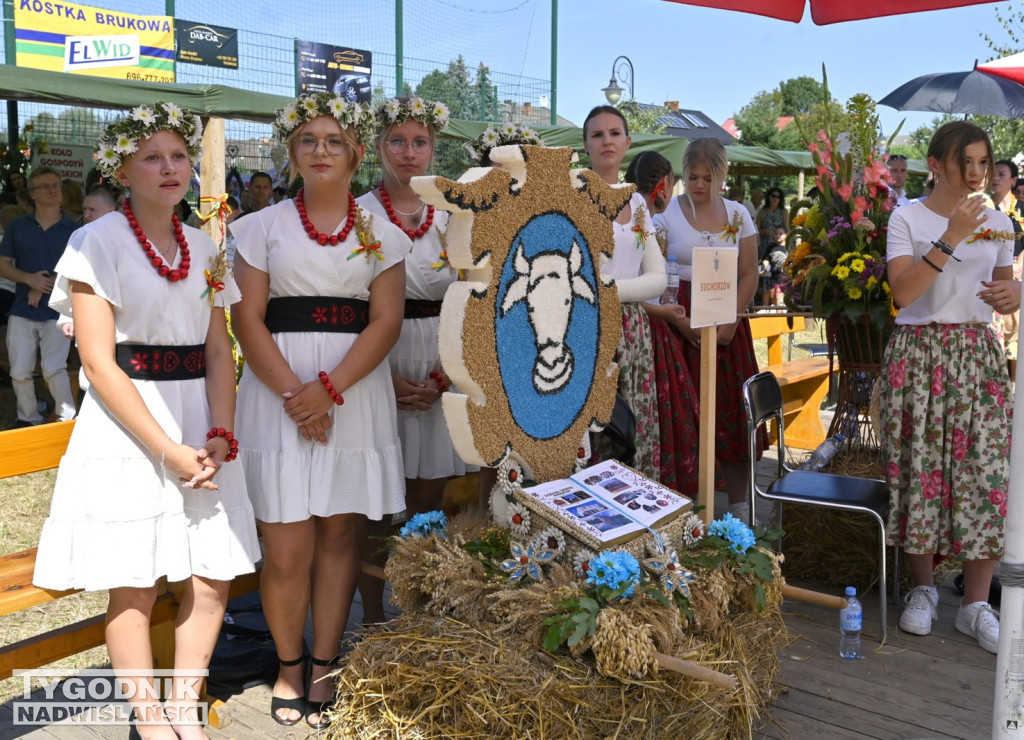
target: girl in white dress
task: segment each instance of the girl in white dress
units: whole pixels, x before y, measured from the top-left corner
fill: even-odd
[[[123,212],[112,212],[74,233],[57,267],[58,277],[50,304],[72,318],[89,389],[57,477],[51,511],[41,538],[34,581],[44,589],[110,589],[105,638],[113,668],[121,678],[153,682],[149,619],[157,596],[156,580],[185,581],[185,594],[175,626],[175,669],[205,671],[222,622],[231,578],[252,571],[260,553],[252,514],[234,440],[235,374],[223,307],[239,299],[237,291],[211,238],[173,218],[173,208],[188,187],[201,136],[199,119],[170,103],[136,107],[126,119],[109,127],[102,138],[99,165],[105,176],[132,190]],[[201,680],[198,676],[176,690],[164,708],[157,699],[130,699],[139,723],[130,736],[152,738],[205,738],[195,704]]]
[[[271,702],[272,718],[288,726],[304,718],[314,729],[327,726],[321,711],[333,698],[333,682],[324,680],[338,652],[360,569],[358,538],[362,518],[377,520],[404,509],[404,478],[391,377],[386,359],[402,328],[405,293],[404,257],[410,250],[410,240],[396,227],[358,207],[349,188],[375,124],[368,108],[325,93],[302,96],[279,112],[276,129],[305,185],[295,197],[242,218],[230,226],[235,239],[235,271],[243,299],[233,313],[233,324],[247,362],[240,384],[236,428],[247,430],[240,455],[266,548],[261,584],[263,605],[282,665]],[[303,632],[310,605],[313,619],[312,669],[308,695],[303,692]]]
[[[613,222],[614,248],[612,258],[600,267],[601,274],[615,279],[622,310],[622,335],[615,355],[620,367],[618,390],[633,412],[636,420],[636,454],[632,464],[645,476],[658,480],[661,472],[660,438],[651,330],[647,316],[640,302],[658,298],[664,292],[666,284],[665,261],[655,236],[644,196],[635,192],[627,206],[623,208]],[[605,105],[591,109],[583,125],[584,147],[591,159],[593,170],[607,183],[616,186],[623,159],[631,144],[627,121],[618,109]],[[598,452],[603,452],[603,440],[598,436]]]
[[[408,236],[413,246],[405,261],[406,281],[405,314],[400,337],[388,356],[397,403],[399,428],[406,479],[405,509],[408,516],[439,509],[448,479],[466,474],[466,466],[454,450],[440,402],[441,393],[449,386],[439,358],[438,337],[441,304],[448,286],[460,277],[448,262],[445,240],[448,213],[422,203],[409,184],[412,177],[425,175],[432,161],[437,133],[447,124],[448,112],[444,104],[415,98],[386,100],[375,108],[377,126],[376,149],[383,166],[383,178],[378,187],[356,200],[358,204],[381,220],[388,220]],[[382,580],[364,575],[359,584],[366,624],[384,621]],[[382,562],[381,538],[389,535],[387,517],[378,528],[371,527],[363,560]]]

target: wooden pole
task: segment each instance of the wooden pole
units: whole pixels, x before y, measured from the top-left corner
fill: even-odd
[[[662,667],[693,678],[717,685],[733,691],[737,686],[737,679],[733,676],[728,675],[700,665],[691,661],[684,660],[660,653],[655,653],[656,662]]]
[[[202,155],[200,165],[200,198],[219,198],[225,189],[226,174],[225,159],[225,123],[223,118],[210,117],[205,123],[202,146]],[[215,216],[202,225],[203,230],[210,236],[219,247],[223,247],[220,220]],[[200,214],[204,215],[211,210],[218,208],[218,203],[201,203]]]
[[[701,327],[700,414],[698,480],[699,502],[703,507],[703,517],[706,524],[710,524],[714,518],[715,424],[716,390],[717,330],[715,326]]]
[[[781,588],[781,593],[783,598],[792,599],[828,608],[841,609],[846,606],[846,600],[844,597],[822,593],[785,584]],[[881,596],[885,598],[884,591]]]

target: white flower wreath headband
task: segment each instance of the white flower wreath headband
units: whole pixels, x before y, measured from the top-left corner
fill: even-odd
[[[296,128],[306,122],[321,116],[332,116],[343,129],[351,127],[355,129],[358,140],[364,144],[371,140],[375,129],[375,120],[369,106],[359,103],[350,103],[342,97],[325,92],[300,95],[296,100],[277,111],[277,118],[273,125],[274,132],[280,141],[286,141]]]
[[[104,178],[113,180],[117,171],[127,158],[137,151],[139,141],[150,137],[162,129],[179,133],[185,141],[190,162],[194,163],[199,159],[202,134],[202,125],[199,117],[170,102],[158,102],[152,105],[143,104],[133,108],[126,117],[106,127],[99,141],[97,167]]]
[[[477,162],[482,162],[494,147],[508,145],[531,145],[544,146],[544,143],[536,132],[524,125],[510,122],[496,127],[489,127],[473,140],[463,145],[472,159]]]
[[[430,128],[436,134],[449,122],[450,113],[446,105],[441,102],[426,101],[419,97],[413,97],[407,99],[393,98],[377,105],[374,111],[377,126],[382,130],[388,127],[401,125],[410,119]]]

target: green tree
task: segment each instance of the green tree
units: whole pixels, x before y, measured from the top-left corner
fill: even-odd
[[[1024,3],[1019,2],[1003,7],[995,6],[996,19],[1004,33],[993,37],[986,33],[979,33],[994,53],[993,59],[1016,53],[1021,49],[1021,40],[1024,35]],[[975,116],[972,120],[989,133],[996,159],[1011,158],[1024,151],[1024,120],[993,116]]]
[[[782,81],[779,86],[779,91],[781,95],[781,109],[782,115],[796,115],[809,113],[815,105],[819,104],[824,99],[824,87],[820,82],[808,75]]]
[[[456,60],[449,62],[448,69],[444,72],[435,69],[423,77],[416,88],[416,95],[428,100],[444,102],[449,108],[452,118],[472,121],[475,112],[480,109],[479,97],[470,80],[468,70],[463,58],[460,54]]]
[[[626,120],[630,133],[661,134],[667,126],[658,123],[658,118],[667,115],[671,112],[666,106],[641,106],[633,99],[621,101],[617,107]]]

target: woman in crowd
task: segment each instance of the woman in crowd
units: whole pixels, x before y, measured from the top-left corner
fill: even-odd
[[[1013,230],[1008,216],[986,208],[982,198],[971,195],[992,178],[993,155],[988,135],[973,123],[958,121],[941,126],[929,143],[927,162],[935,181],[934,192],[927,199],[896,208],[888,226],[887,269],[894,302],[901,307],[885,356],[882,388],[883,456],[887,480],[892,491],[887,540],[906,552],[915,584],[900,619],[901,630],[920,635],[928,634],[937,615],[938,598],[932,571],[936,553],[963,561],[964,595],[956,620],[957,629],[975,638],[985,650],[997,652],[1000,621],[987,602],[994,566],[1001,555],[1008,480],[1011,389],[1003,351],[991,325],[993,310],[1006,314],[1020,307],[1020,284],[1013,280]]]
[[[406,282],[405,315],[399,340],[388,355],[398,407],[399,432],[406,479],[405,509],[408,517],[439,508],[448,479],[466,474],[465,464],[454,450],[440,403],[441,394],[449,385],[440,363],[438,336],[441,302],[449,285],[458,278],[458,272],[448,264],[445,241],[448,213],[423,204],[410,186],[411,177],[425,175],[431,165],[437,134],[449,120],[446,106],[417,98],[389,100],[377,106],[375,113],[377,124],[376,149],[382,163],[383,175],[380,185],[356,201],[380,221],[389,221],[410,237],[412,250],[405,258]],[[382,603],[383,581],[363,575],[359,585],[366,624],[385,620]],[[370,531],[367,558],[372,561],[381,561],[381,538],[389,535],[387,517],[378,531]]]
[[[60,262],[50,305],[74,318],[82,364],[91,383],[57,476],[51,511],[41,535],[34,582],[47,589],[109,589],[105,639],[114,670],[134,688],[153,682],[149,619],[157,596],[156,580],[185,581],[185,595],[175,622],[175,670],[197,674],[180,684],[164,708],[157,699],[134,695],[132,738],[204,738],[195,703],[223,618],[230,582],[238,574],[252,572],[259,550],[254,524],[234,439],[235,374],[223,307],[239,298],[227,271],[217,268],[218,249],[203,232],[181,225],[172,209],[186,189],[201,137],[200,120],[169,102],[135,108],[129,117],[107,128],[101,141],[100,164],[107,177],[132,190],[123,212],[110,213],[74,233]],[[215,271],[221,288],[208,292],[203,270]],[[195,692],[191,700],[183,691],[185,686]]]
[[[756,233],[748,212],[741,204],[725,199],[720,195],[727,168],[725,147],[715,139],[705,138],[691,142],[683,157],[682,167],[686,193],[671,200],[665,212],[654,218],[656,228],[665,232],[668,256],[675,255],[680,266],[680,288],[677,300],[684,312],[672,322],[685,339],[684,350],[694,385],[699,392],[701,331],[690,328],[690,282],[692,274],[692,256],[694,247],[714,247],[738,251],[737,313],[746,312],[758,286]],[[730,511],[745,522],[748,518],[749,469],[745,414],[742,403],[742,383],[758,370],[748,322],[746,318],[717,327],[716,459],[724,476]]]
[[[773,187],[768,190],[766,204],[757,213],[755,221],[758,233],[758,247],[757,258],[760,265],[767,261],[771,264],[771,251],[777,247],[778,241],[777,235],[779,228],[788,233],[789,229],[789,214],[785,204],[784,195],[781,189],[777,187]],[[769,271],[768,280],[761,284],[762,292],[770,294],[773,281]],[[762,295],[762,300],[768,306],[768,299]]]
[[[248,431],[241,454],[254,510],[264,539],[265,559],[261,583],[262,600],[281,665],[271,704],[272,719],[289,726],[303,719],[314,729],[326,726],[323,710],[333,698],[333,682],[324,679],[335,663],[360,569],[358,537],[362,517],[379,520],[404,508],[404,482],[392,384],[386,359],[401,330],[405,290],[404,258],[411,245],[401,230],[358,207],[349,187],[364,154],[364,143],[373,133],[373,116],[367,108],[324,93],[301,96],[279,112],[275,128],[304,184],[294,199],[280,202],[233,222],[235,272],[243,297],[231,317],[247,362],[240,384],[236,427]],[[309,691],[304,693],[303,630],[312,605],[313,639]]]
[[[653,372],[656,385],[657,417],[660,445],[660,483],[689,496],[698,494],[698,464],[699,400],[687,365],[681,335],[672,328],[686,318],[686,310],[676,304],[660,304],[660,297],[639,304],[647,314],[653,350]],[[625,180],[634,184],[652,214],[662,213],[671,201],[675,180],[670,162],[657,152],[644,152],[634,158],[627,169]]]
[[[619,370],[618,391],[633,412],[636,420],[636,453],[633,465],[643,474],[654,479],[659,479],[661,464],[654,359],[649,322],[640,302],[657,298],[664,292],[666,283],[665,261],[654,235],[650,212],[642,194],[635,193],[613,222],[614,246],[612,258],[601,267],[602,275],[614,278],[622,308],[622,334],[616,353]],[[593,169],[607,184],[617,184],[622,161],[631,143],[626,120],[619,110],[604,104],[591,110],[583,124],[584,148],[591,160]]]

